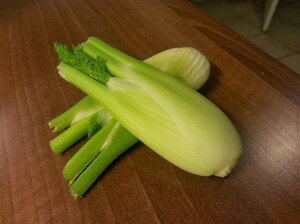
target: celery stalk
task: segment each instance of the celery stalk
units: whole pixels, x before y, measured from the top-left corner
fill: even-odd
[[[77,122],[73,124],[73,125],[58,136],[57,137],[50,141],[50,146],[53,151],[56,154],[60,154],[62,153],[68,148],[86,135],[88,132],[91,120],[95,117],[97,117],[97,114],[93,114],[83,118]],[[67,124],[65,123],[59,123],[62,124]],[[58,126],[61,127],[63,126]]]
[[[125,151],[137,142],[139,140],[118,123],[115,123],[109,136],[109,141],[106,145],[105,149],[102,150],[95,158],[82,172],[71,184],[70,189],[73,196],[77,197],[81,197],[89,188],[103,172],[109,165]],[[72,167],[69,168],[72,169]]]
[[[102,150],[106,149],[107,145],[111,144],[110,141],[111,141],[111,137],[113,134],[114,129],[115,125],[118,122],[114,119],[111,119],[105,126],[92,137],[89,140],[68,162],[65,167],[63,171],[63,174],[66,180],[72,181],[90,164],[97,155],[101,153]]]
[[[74,123],[80,120],[81,119],[91,115],[104,108],[101,105],[91,98],[87,96],[86,96],[72,107],[60,115],[49,122],[49,127],[55,129],[52,131],[57,132],[59,132],[65,129]]]

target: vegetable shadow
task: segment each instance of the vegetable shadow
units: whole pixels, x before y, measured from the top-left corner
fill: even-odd
[[[89,194],[90,191],[94,191],[93,190],[98,184],[99,182],[100,184],[104,177],[105,179],[106,174],[112,171],[118,164],[121,161],[126,157],[131,155],[134,151],[139,149],[138,145],[139,146],[140,144],[144,144],[139,141],[140,142],[138,142],[124,152],[108,166],[92,185],[90,187],[85,193],[82,197],[84,197]]]
[[[211,62],[210,67],[210,74],[208,79],[204,85],[197,91],[206,97],[210,95],[215,89],[218,85],[219,81],[218,78],[220,74],[220,69],[213,64]]]

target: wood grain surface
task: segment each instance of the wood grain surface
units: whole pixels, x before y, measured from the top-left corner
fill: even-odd
[[[0,223],[187,223],[300,223],[299,160],[299,127],[300,83],[299,76],[236,34],[218,24],[187,1],[175,0],[116,0],[112,1],[84,0],[23,0],[6,0],[1,4],[0,33]],[[81,92],[60,78],[57,74],[56,68],[58,61],[53,48],[53,43],[59,41],[70,45],[80,43],[93,35],[140,59],[144,59],[163,50],[174,47],[190,46],[196,48],[205,54],[212,64],[211,78],[201,92],[223,110],[235,124],[241,135],[245,151],[237,166],[227,178],[201,177],[190,174],[175,167],[160,157],[141,143],[126,153],[107,170],[83,199],[75,201],[70,194],[68,184],[63,178],[62,171],[65,164],[82,143],[78,144],[62,156],[53,155],[49,147],[49,140],[55,136],[49,130],[47,124],[49,120],[58,115],[84,96]]]

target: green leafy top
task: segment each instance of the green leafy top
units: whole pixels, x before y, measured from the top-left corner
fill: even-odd
[[[81,46],[74,47],[73,51],[69,51],[66,45],[55,43],[54,45],[55,51],[56,51],[58,55],[60,60],[65,63],[88,75],[103,84],[104,84],[108,81],[111,76],[107,68],[104,60],[100,57],[96,57],[96,59],[94,59],[87,54],[83,52]]]

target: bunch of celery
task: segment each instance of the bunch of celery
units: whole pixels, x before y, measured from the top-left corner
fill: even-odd
[[[85,135],[91,137],[88,141],[67,164],[64,170],[64,177],[71,182],[71,193],[77,197],[83,195],[90,186],[111,162],[127,149],[136,143],[139,139],[159,154],[182,169],[195,174],[206,176],[226,176],[234,166],[241,153],[241,143],[237,132],[229,120],[217,107],[186,84],[196,89],[205,83],[208,77],[209,71],[209,64],[203,55],[191,48],[180,48],[168,50],[141,62],[111,47],[95,38],[89,38],[87,42],[76,48],[71,53],[64,45],[55,45],[56,50],[62,63],[57,67],[62,77],[85,92],[89,95],[63,114],[51,121],[49,125],[57,132],[69,127],[66,131],[50,142],[51,147],[58,155]],[[171,74],[173,78],[167,75]]]

